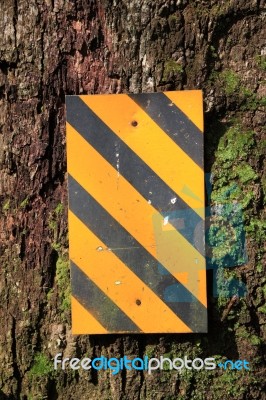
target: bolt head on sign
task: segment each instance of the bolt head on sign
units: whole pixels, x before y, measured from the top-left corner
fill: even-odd
[[[94,95],[66,96],[67,118],[67,150],[69,205],[69,248],[71,267],[72,313],[72,333],[77,334],[133,333],[166,333],[207,332],[206,279],[204,240],[204,183],[203,160],[203,111],[202,92],[197,90],[141,94]]]

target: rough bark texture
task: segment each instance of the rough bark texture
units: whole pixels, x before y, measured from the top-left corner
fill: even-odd
[[[265,9],[261,0],[119,0],[2,0],[0,7],[0,219],[1,294],[0,309],[0,399],[183,399],[265,399],[265,297],[264,218],[265,172],[263,165],[265,150],[265,85],[266,53]],[[226,271],[226,279],[237,278],[245,284],[248,292],[226,313],[229,299],[222,289],[218,298],[213,296],[211,271],[209,278],[209,335],[152,335],[73,337],[70,330],[68,267],[67,260],[67,216],[65,130],[65,94],[141,92],[196,88],[204,89],[206,138],[205,149],[205,169],[213,174],[213,202],[235,182],[240,189],[230,198],[242,204],[247,237],[248,263]],[[234,359],[250,360],[252,371],[188,371],[182,374],[167,370],[150,374],[129,370],[113,376],[109,371],[52,371],[52,357],[59,352],[72,357],[105,355],[109,357],[155,355],[207,357],[218,355]]]

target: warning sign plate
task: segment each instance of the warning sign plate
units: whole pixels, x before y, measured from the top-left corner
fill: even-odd
[[[201,91],[175,91],[166,93],[67,96],[67,153],[69,196],[69,246],[71,266],[72,304],[72,330],[74,334],[129,333],[207,332],[206,283],[204,240],[204,183],[203,160],[203,111]]]

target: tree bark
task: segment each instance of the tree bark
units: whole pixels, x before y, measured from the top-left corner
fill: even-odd
[[[265,80],[266,58],[264,8],[261,0],[202,1],[194,0],[102,0],[3,0],[0,6],[0,241],[1,270],[0,335],[0,399],[153,399],[263,399],[265,368],[265,256],[263,249],[265,190],[265,167],[263,163],[265,136]],[[226,271],[244,282],[248,292],[225,314],[230,301],[220,290],[218,300],[212,290],[215,271],[208,271],[209,333],[188,335],[107,335],[75,337],[71,335],[70,311],[68,305],[69,288],[67,218],[67,190],[65,136],[65,94],[132,93],[203,88],[205,103],[205,170],[213,174],[214,202],[221,190],[234,183],[241,189],[233,200],[241,203],[247,238],[248,263]],[[233,374],[223,371],[197,371],[180,374],[176,371],[162,371],[151,374],[139,371],[124,371],[114,376],[108,371],[53,371],[52,359],[59,351],[66,357],[101,356],[114,357],[151,355],[209,357],[219,355],[232,359],[245,359],[251,362],[252,372]],[[239,149],[235,157],[226,156],[228,147]],[[251,139],[243,144],[243,135]]]

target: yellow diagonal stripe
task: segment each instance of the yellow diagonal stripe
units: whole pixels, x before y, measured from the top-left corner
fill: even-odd
[[[168,91],[163,94],[168,97],[194,124],[198,127],[201,132],[203,132],[203,109],[202,111],[203,106],[202,91],[200,90],[191,90],[187,91]]]
[[[88,330],[90,334],[104,334],[109,332],[95,319],[95,317],[86,309],[72,296],[71,298],[72,314],[72,334],[88,334]]]
[[[188,278],[184,285],[187,289],[205,305],[205,293],[201,294],[201,288],[205,281],[205,277],[197,271],[205,269],[205,258],[177,231],[169,224],[172,229],[167,233],[163,231],[165,221],[161,214],[141,196],[139,192],[104,159],[73,127],[68,124],[67,131],[68,153],[68,171],[74,179],[104,207],[112,217],[120,223],[135,239],[173,275],[178,279],[181,272],[188,272]]]
[[[69,240],[71,244],[70,249],[70,259],[133,321],[144,332],[191,332],[190,328],[186,326],[182,320],[150,289],[111,251],[105,250],[99,251],[99,248],[106,248],[105,243],[101,242],[97,236],[91,231],[69,210]]]
[[[110,102],[110,97],[107,95],[96,96],[80,96],[84,103],[128,145],[149,167],[199,215],[204,219],[204,172],[146,113],[127,95],[112,96],[112,102]],[[195,197],[189,196],[184,190],[185,185],[192,189]],[[137,126],[132,125],[133,120],[137,122]],[[123,109],[123,112],[117,113],[118,109]]]

